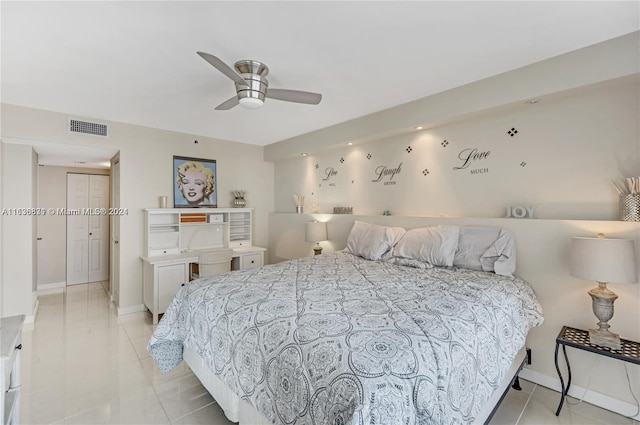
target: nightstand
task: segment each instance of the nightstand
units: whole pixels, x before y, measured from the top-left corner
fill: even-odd
[[[555,353],[554,357],[555,361],[555,365],[561,384],[561,399],[556,412],[557,417],[560,413],[566,396],[569,390],[571,383],[571,371],[566,351],[567,346],[624,361],[640,365],[640,343],[633,341],[621,339],[621,349],[613,349],[592,344],[589,341],[589,331],[565,326],[563,327],[556,339]],[[566,388],[565,389],[564,382],[558,363],[558,352],[561,345],[567,367],[568,376]]]

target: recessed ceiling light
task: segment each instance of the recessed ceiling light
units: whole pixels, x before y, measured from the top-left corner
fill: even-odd
[[[540,102],[540,100],[538,99],[532,99],[525,102],[528,104],[536,104]]]
[[[301,153],[301,156],[306,157],[307,155],[307,153]]]
[[[421,126],[416,126],[415,129],[417,130],[421,130],[424,128]]]
[[[348,142],[347,144],[348,146],[352,146],[354,144],[352,142]]]

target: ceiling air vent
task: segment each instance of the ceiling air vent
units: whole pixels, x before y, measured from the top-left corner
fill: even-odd
[[[69,118],[69,132],[74,133],[78,133],[92,135],[97,136],[108,137],[109,130],[108,125],[99,123],[85,121]]]

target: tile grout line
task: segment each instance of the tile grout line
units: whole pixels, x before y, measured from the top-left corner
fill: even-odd
[[[517,419],[514,425],[518,425],[530,401],[533,396],[533,394],[538,385],[539,384],[534,384],[534,387],[531,392],[530,392],[526,402]]]
[[[186,413],[178,417],[173,420],[170,420],[170,424],[174,425],[174,421],[178,421],[199,411],[217,403],[214,399],[211,403],[207,404],[188,413]]]

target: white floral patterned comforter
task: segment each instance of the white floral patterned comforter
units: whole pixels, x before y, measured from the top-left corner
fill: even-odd
[[[337,252],[198,280],[180,290],[160,322],[149,343],[149,350],[161,370],[168,371],[182,360],[182,344],[198,352],[208,363],[209,368],[236,393],[277,424],[471,424],[503,377],[518,350],[523,346],[529,329],[542,323],[543,318],[540,306],[530,286],[524,280],[503,277],[492,273],[440,268],[422,269],[365,260],[347,253]]]

